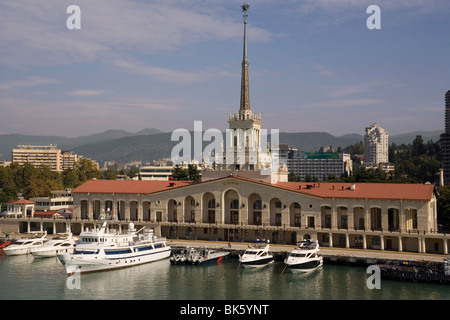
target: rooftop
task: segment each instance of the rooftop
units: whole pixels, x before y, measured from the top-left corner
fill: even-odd
[[[204,182],[188,181],[168,181],[102,180],[92,180],[87,182],[72,191],[75,193],[107,193],[130,194],[149,194],[176,188],[185,187],[196,184],[209,184],[219,180],[230,179],[235,179],[252,183],[263,185],[274,188],[278,188],[312,196],[324,198],[343,198],[366,199],[385,199],[383,200],[397,199],[421,201],[431,201],[435,188],[433,184],[404,184],[382,183],[349,183],[329,182],[325,183],[299,182],[280,182],[276,184],[272,184],[246,178],[235,176],[230,176]]]

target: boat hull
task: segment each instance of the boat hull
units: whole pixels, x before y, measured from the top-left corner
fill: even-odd
[[[28,254],[30,250],[29,248],[22,248],[18,249],[14,248],[6,248],[3,250],[5,254],[9,256],[24,255]]]
[[[227,254],[225,255],[224,255],[208,259],[199,261],[199,260],[192,262],[190,262],[190,264],[197,265],[201,265],[216,264],[221,262],[228,254]]]
[[[260,259],[254,260],[244,260],[240,259],[240,262],[243,267],[250,268],[254,268],[263,267],[275,261],[273,257],[267,258]]]
[[[316,259],[318,260],[312,260],[304,262],[289,264],[287,264],[288,269],[292,272],[306,272],[317,269],[319,267],[323,265],[323,261],[320,259]]]
[[[63,248],[65,249],[61,249],[41,250],[34,250],[30,252],[33,257],[36,258],[44,258],[55,257],[59,254],[72,254],[74,250],[73,248]]]
[[[170,247],[165,247],[160,250],[155,250],[139,253],[139,252],[126,255],[120,255],[103,258],[96,257],[96,255],[85,255],[63,254],[58,254],[57,257],[66,269],[67,274],[94,272],[129,267],[152,262],[163,259],[168,258],[171,253]]]

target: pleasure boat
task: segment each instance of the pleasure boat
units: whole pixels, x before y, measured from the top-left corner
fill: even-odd
[[[229,252],[224,251],[220,251],[204,247],[203,249],[197,250],[194,249],[190,251],[188,257],[187,255],[186,263],[188,264],[197,265],[212,264],[220,262],[227,256],[229,255]]]
[[[74,238],[71,233],[66,237],[56,237],[50,240],[41,246],[30,250],[31,255],[35,258],[55,257],[59,254],[66,253],[73,253],[76,241],[78,240],[78,238]]]
[[[20,239],[13,243],[3,249],[4,253],[9,256],[18,255],[22,255],[29,254],[32,249],[37,248],[41,246],[46,242],[49,240],[45,238],[47,234],[46,231],[43,236],[39,238],[24,238]]]
[[[230,254],[229,252],[211,249],[205,247],[200,249],[189,247],[179,251],[175,251],[170,259],[170,263],[174,265],[199,265],[212,264],[221,262],[224,258]]]
[[[287,267],[291,271],[310,271],[315,269],[323,265],[323,257],[318,255],[319,250],[319,246],[318,241],[311,241],[307,240],[298,242],[298,247],[294,249],[284,261]]]
[[[73,253],[58,254],[57,256],[69,275],[78,272],[82,273],[107,270],[128,267],[151,262],[170,257],[171,250],[170,246],[166,246],[166,238],[157,238],[154,234],[152,230],[139,234],[145,227],[137,231],[132,222],[128,226],[128,230],[126,234],[107,233],[107,227],[108,219],[104,219],[103,225],[98,229],[82,232]]]
[[[183,265],[186,263],[189,253],[192,248],[188,248],[190,247],[186,248],[185,248],[180,251],[180,250],[175,251],[175,249],[172,253],[172,255],[169,260],[170,260],[170,263],[174,265]]]
[[[261,267],[273,262],[274,258],[270,249],[269,245],[269,241],[260,241],[258,239],[255,245],[249,247],[239,258],[239,262],[245,267]]]

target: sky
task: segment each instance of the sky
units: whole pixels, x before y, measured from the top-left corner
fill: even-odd
[[[154,128],[167,132],[180,128],[193,130],[194,121],[202,121],[202,129],[216,128],[222,131],[226,129],[229,114],[239,111],[240,79],[243,45],[243,20],[241,7],[245,1],[225,0],[21,0],[0,2],[0,134],[12,133],[77,137],[114,129],[136,132],[146,128]],[[425,131],[444,130],[444,95],[450,88],[450,1],[446,0],[275,0],[249,1],[247,33],[250,83],[250,103],[253,113],[262,113],[262,127],[287,132],[328,132],[337,136],[353,133],[363,134],[372,123],[378,123],[392,135],[421,130]],[[81,29],[69,29],[67,22],[73,23],[73,11],[66,12],[70,4],[80,7],[79,21]],[[373,12],[366,12],[371,4],[379,7],[380,29],[369,29],[366,21],[375,22]]]

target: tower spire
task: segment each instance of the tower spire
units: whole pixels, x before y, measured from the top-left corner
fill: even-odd
[[[243,4],[242,8],[244,20],[244,33],[243,56],[242,64],[241,81],[241,89],[240,106],[240,110],[250,110],[249,82],[248,64],[247,53],[247,37],[246,33],[247,19],[248,15],[247,13],[250,6],[247,4]]]

